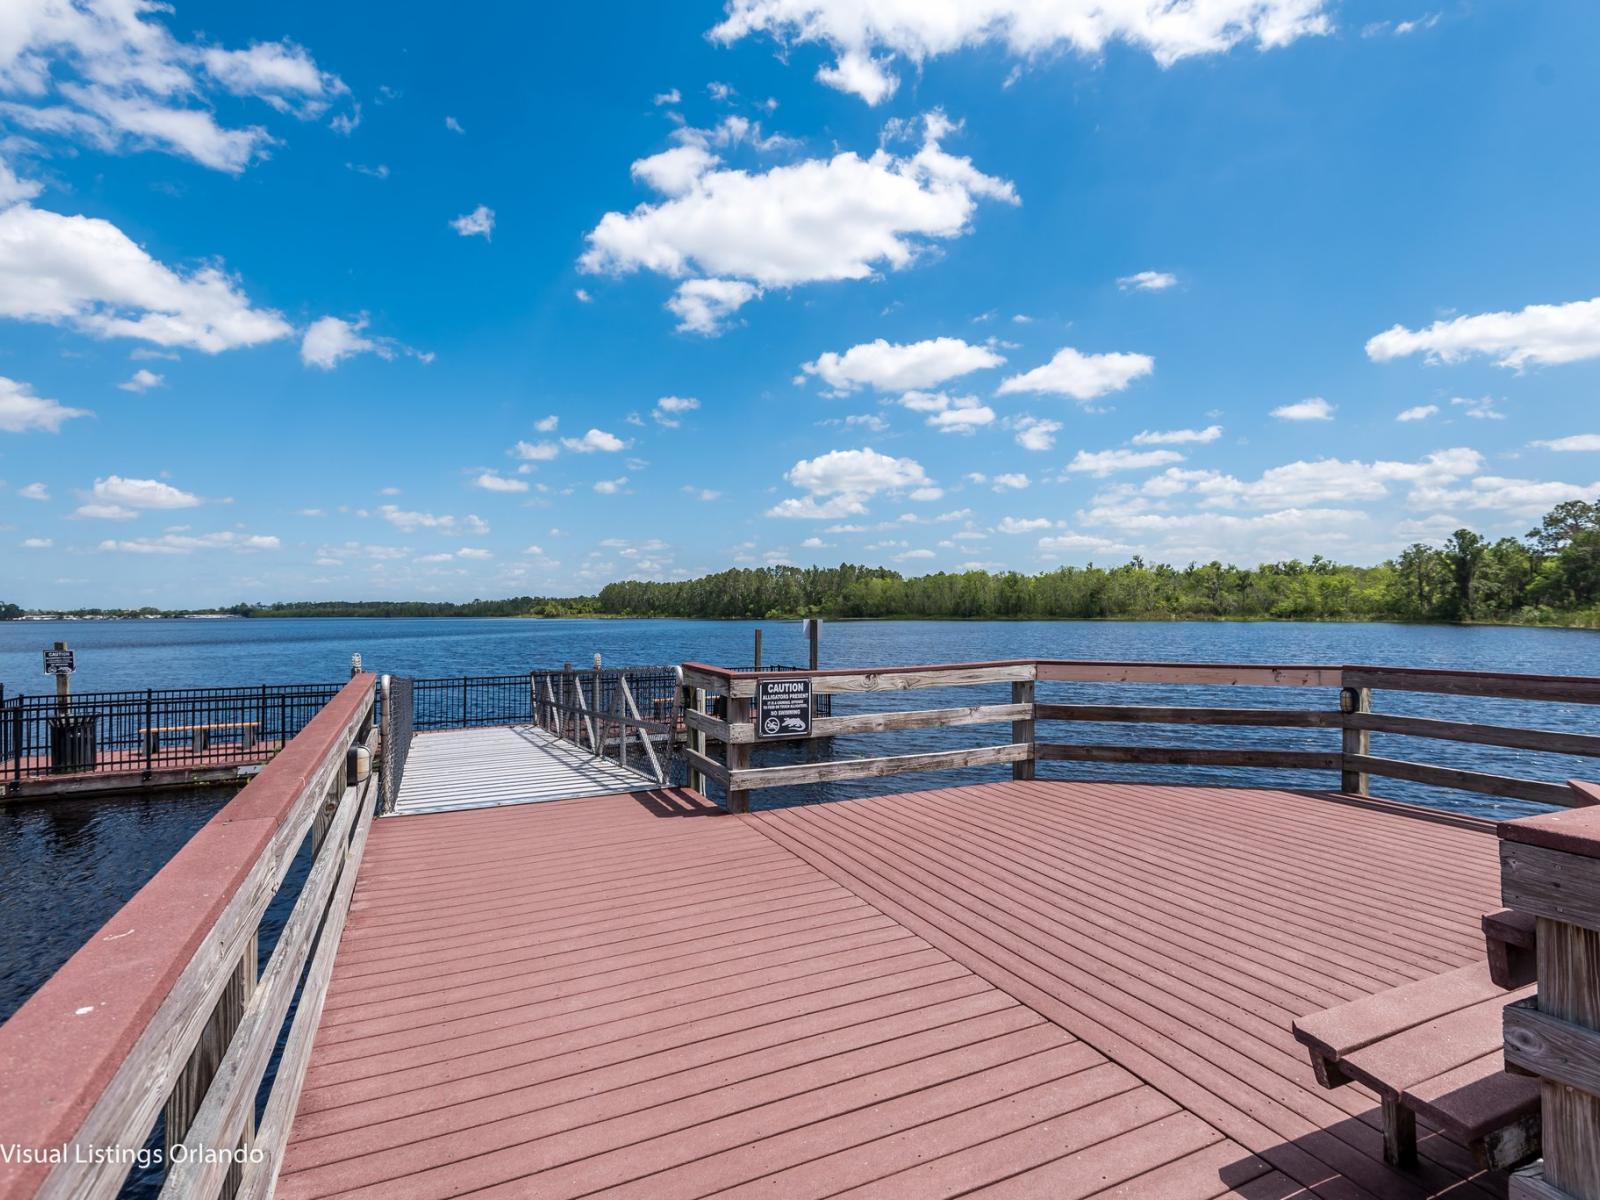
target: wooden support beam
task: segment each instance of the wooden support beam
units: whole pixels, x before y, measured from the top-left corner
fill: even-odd
[[[730,780],[730,787],[744,790],[882,776],[906,772],[940,770],[999,763],[1013,763],[1031,756],[1032,746],[1028,744],[1012,744],[953,751],[933,752],[742,770]]]
[[[727,777],[725,782],[729,812],[742,813],[749,811],[749,798],[745,783],[741,783],[741,774],[749,775],[751,748],[748,743],[725,742],[726,751]],[[751,722],[752,700],[745,696],[730,695],[727,702],[727,719],[730,727]]]
[[[1012,706],[1026,706],[1028,710],[1027,716],[1014,719],[1011,728],[1011,740],[1013,744],[1027,744],[1030,748],[1029,758],[1015,760],[1012,765],[1013,780],[1033,780],[1036,776],[1036,758],[1031,750],[1035,742],[1035,722],[1033,710],[1035,698],[1036,685],[1032,680],[1012,682]]]
[[[1366,797],[1369,793],[1370,774],[1357,765],[1356,760],[1370,757],[1370,731],[1346,719],[1341,733],[1341,792]],[[1348,718],[1371,713],[1372,694],[1369,688],[1346,686],[1340,693],[1340,714]]]

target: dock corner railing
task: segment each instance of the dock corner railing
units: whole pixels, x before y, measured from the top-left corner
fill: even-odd
[[[270,1196],[274,1187],[373,812],[371,763],[375,694],[372,674],[353,677],[257,776],[203,828],[0,1029],[0,1138],[23,1147],[61,1148],[61,1155],[12,1155],[0,1160],[0,1197],[115,1197],[131,1171],[149,1163],[147,1145],[159,1118],[165,1117],[163,1197]],[[311,866],[268,959],[260,964],[259,939],[264,914],[308,841]],[[258,1094],[281,1035],[281,1056],[257,1123]]]
[[[725,788],[731,810],[745,811],[752,791],[771,787],[1010,763],[1014,779],[1033,779],[1041,762],[1072,762],[1322,771],[1336,773],[1340,792],[1367,797],[1373,776],[1555,806],[1580,803],[1566,783],[1372,753],[1372,734],[1589,758],[1600,758],[1600,735],[1375,711],[1374,694],[1423,693],[1451,697],[1600,705],[1598,678],[1349,665],[1122,662],[1031,659],[801,672],[815,697],[999,685],[1010,692],[982,705],[815,716],[803,739],[969,725],[1008,725],[1008,741],[972,748],[762,766],[752,765],[752,748],[759,743],[752,706],[764,673],[688,662],[683,668],[690,785],[703,789],[708,779]],[[1337,730],[1339,743],[1322,748],[1171,745],[1078,739],[1077,730],[1107,726],[1194,726]],[[1297,707],[1238,707],[1108,703],[1122,684],[1214,689],[1238,687],[1292,690]],[[1040,699],[1038,686],[1080,684],[1072,703]],[[1326,698],[1313,707],[1299,698],[1307,693]]]

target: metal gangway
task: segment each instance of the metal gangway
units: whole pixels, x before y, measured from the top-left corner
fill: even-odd
[[[590,669],[536,670],[523,675],[415,679],[389,676],[382,677],[383,751],[387,765],[381,811],[388,815],[407,815],[530,803],[651,790],[666,786],[680,724],[678,668],[669,667],[604,669],[598,665]]]

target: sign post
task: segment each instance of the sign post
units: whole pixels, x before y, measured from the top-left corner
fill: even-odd
[[[74,653],[64,641],[54,642],[54,648],[43,651],[44,673],[55,676],[58,714],[62,716],[70,715],[70,676],[75,669],[75,660]]]
[[[808,678],[776,678],[758,679],[755,700],[754,726],[757,737],[762,740],[805,738],[812,735],[812,681]]]

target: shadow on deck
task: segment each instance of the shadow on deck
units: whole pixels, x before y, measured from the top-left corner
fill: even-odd
[[[1295,1017],[1481,958],[1480,914],[1499,905],[1497,843],[1489,823],[1390,804],[1301,792],[1016,781],[728,816],[695,793],[673,789],[376,823],[365,854],[277,1190],[280,1197],[606,1196],[821,1196],[1216,1197],[1504,1195],[1503,1178],[1481,1174],[1465,1149],[1424,1130],[1418,1171],[1384,1165],[1379,1120],[1369,1093],[1319,1088],[1289,1026]]]

